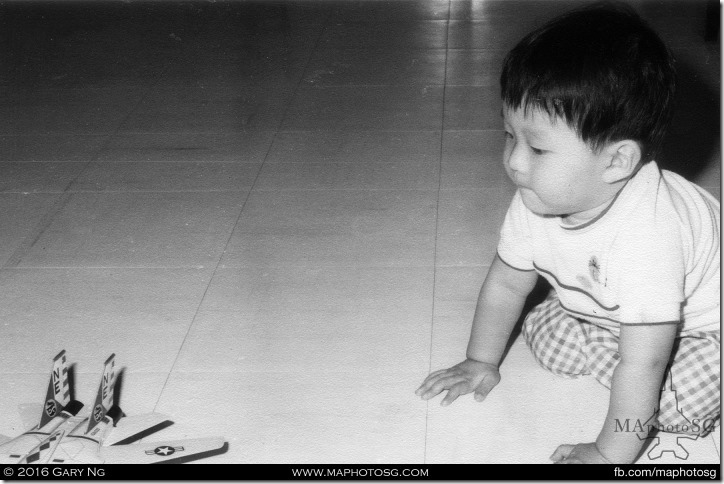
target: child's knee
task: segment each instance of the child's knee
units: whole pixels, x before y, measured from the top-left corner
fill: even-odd
[[[720,413],[720,401],[718,397],[708,398],[688,398],[694,401],[679,401],[675,391],[666,388],[662,391],[661,406],[657,420],[657,429],[663,432],[704,436],[714,431],[719,423]],[[716,388],[711,388],[704,391],[719,393],[718,384]]]
[[[547,300],[531,311],[524,321],[522,333],[535,358],[541,366],[559,376],[573,377],[588,374],[586,355],[583,351],[583,333],[577,320],[564,313],[560,306],[556,309],[551,301]]]
[[[663,431],[688,434],[705,435],[715,429],[720,417],[720,349],[718,335],[703,333],[694,337],[681,338],[678,342],[673,362],[666,377],[661,394],[659,418],[659,429]]]

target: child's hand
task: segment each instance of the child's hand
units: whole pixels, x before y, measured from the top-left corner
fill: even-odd
[[[450,368],[434,372],[429,375],[415,393],[424,400],[429,400],[447,389],[449,391],[440,404],[446,406],[453,402],[458,396],[475,391],[475,400],[483,401],[487,395],[500,380],[500,376],[497,366],[487,363],[468,359]]]
[[[612,464],[599,451],[595,443],[585,443],[587,444],[567,445],[560,445],[552,455],[551,460],[558,464]]]

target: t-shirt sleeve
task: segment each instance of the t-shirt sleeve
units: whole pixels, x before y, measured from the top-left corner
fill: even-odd
[[[500,234],[500,239],[497,251],[501,260],[508,265],[516,269],[525,271],[534,270],[529,215],[529,211],[525,206],[520,195],[520,192],[516,192],[506,215]]]
[[[619,267],[620,279],[618,299],[621,307],[620,320],[622,324],[652,324],[678,321],[682,320],[682,309],[685,298],[684,285],[686,266],[685,256],[678,227],[673,223],[653,223],[649,228],[649,236],[645,239],[631,237],[629,241],[638,240],[638,246],[631,245],[627,251],[626,244],[622,244]]]

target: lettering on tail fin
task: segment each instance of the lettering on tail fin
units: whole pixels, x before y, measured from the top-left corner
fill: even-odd
[[[53,359],[53,365],[43,410],[38,427],[41,428],[57,416],[70,401],[70,389],[68,377],[68,371],[65,350],[63,350]]]
[[[103,372],[96,399],[89,419],[89,424],[85,434],[90,433],[93,429],[96,426],[105,418],[106,414],[113,404],[113,389],[115,382],[114,362],[115,354],[113,354],[105,361]]]

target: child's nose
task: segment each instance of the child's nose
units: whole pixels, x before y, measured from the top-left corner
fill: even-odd
[[[524,154],[522,150],[517,145],[512,147],[508,154],[508,165],[511,171],[516,172],[524,172],[525,170],[526,162]]]

